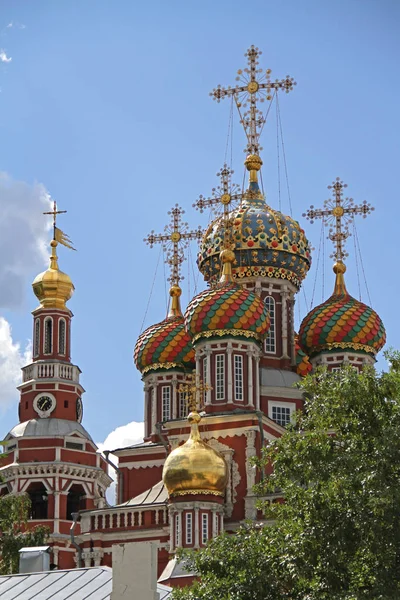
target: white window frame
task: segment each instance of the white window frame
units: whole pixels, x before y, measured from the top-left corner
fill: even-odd
[[[179,417],[183,418],[187,416],[186,394],[185,392],[184,392],[178,392],[178,413]]]
[[[59,320],[58,325],[58,354],[63,355],[67,354],[66,353],[66,334],[67,328],[66,321],[62,316]],[[63,336],[63,343],[61,348],[61,328],[62,324],[64,329]]]
[[[39,356],[40,348],[40,320],[38,317],[36,320],[35,318],[34,329],[34,350],[33,354],[34,358]]]
[[[167,421],[171,419],[171,386],[169,385],[163,385],[161,389],[162,405],[162,422]]]
[[[264,302],[269,314],[270,320],[270,327],[268,331],[267,336],[264,343],[265,353],[272,354],[276,353],[276,302],[273,296],[266,296]]]
[[[269,401],[268,404],[268,415],[271,420],[272,420],[276,423],[275,419],[273,419],[273,409],[276,408],[283,409],[281,408],[289,409],[290,411],[290,422],[294,413],[296,409],[296,407],[295,403],[291,402],[281,402],[277,401],[273,400],[275,401]]]
[[[187,512],[185,516],[185,526],[186,540],[186,544],[191,545],[193,542],[193,515],[191,512]]]
[[[202,538],[202,544],[206,544],[208,540],[209,536],[209,517],[208,513],[202,513],[202,535],[201,540]]]
[[[234,381],[235,401],[244,401],[243,376],[243,356],[239,354],[234,354]]]
[[[225,400],[225,354],[216,354],[215,359],[215,383],[216,381],[215,390],[215,396],[216,400]]]
[[[54,326],[53,319],[50,315],[44,319],[43,341],[43,354],[47,355],[51,355],[53,352],[53,348]],[[47,329],[47,323],[50,322],[51,324],[50,348],[50,352],[46,352]]]

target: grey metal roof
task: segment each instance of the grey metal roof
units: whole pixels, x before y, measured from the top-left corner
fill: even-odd
[[[127,450],[141,448],[159,447],[163,447],[163,443],[154,443],[150,441],[151,442],[143,442],[129,446],[118,448],[111,450],[111,453],[114,454],[117,452]]]
[[[6,437],[6,441],[11,438],[32,437],[51,437],[72,435],[73,433],[77,433],[92,442],[93,442],[92,438],[82,425],[74,421],[64,419],[50,418],[41,418],[39,419],[34,419],[20,423],[14,427]]]
[[[6,576],[0,576],[0,600],[110,600],[112,589],[112,569],[105,566],[81,569],[65,570]],[[166,600],[170,596],[171,588],[158,583],[157,590],[161,600]],[[140,600],[139,598],[133,600]]]
[[[159,483],[137,496],[122,504],[116,506],[124,506],[151,505],[165,503],[168,499],[168,494],[166,488],[161,480]]]
[[[267,387],[293,387],[296,382],[300,380],[300,376],[295,372],[278,369],[266,368],[264,367],[260,369],[261,375],[261,385]]]

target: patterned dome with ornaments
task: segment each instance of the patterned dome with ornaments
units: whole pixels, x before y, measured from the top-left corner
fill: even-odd
[[[267,277],[285,279],[292,282],[298,290],[310,267],[311,261],[310,247],[303,230],[297,221],[274,210],[267,205],[258,185],[257,174],[262,162],[258,155],[247,156],[245,165],[250,172],[250,188],[245,192],[241,205],[236,209],[230,212],[228,217],[232,225],[231,240],[235,256],[233,267],[233,276],[238,279],[246,277]],[[223,224],[223,217],[219,217],[210,224],[202,240],[198,260],[198,266],[206,281],[212,283],[218,281],[220,274],[219,255],[224,245]]]
[[[185,314],[185,320],[187,331],[194,341],[203,338],[230,336],[239,336],[243,338],[253,338],[261,341],[267,335],[270,325],[270,320],[268,312],[262,299],[252,292],[238,285],[232,280],[231,267],[234,257],[233,252],[225,249],[221,254],[221,258],[224,265],[224,272],[220,283],[213,289],[206,290],[194,297],[187,307]]]
[[[185,328],[185,324],[181,311],[179,301],[179,297],[181,293],[179,286],[172,286],[170,292],[172,303],[168,317],[161,322],[147,328],[139,337],[136,343],[134,351],[134,361],[137,368],[143,375],[151,370],[169,369],[192,370],[195,368],[195,355],[191,340]]]
[[[386,334],[384,326],[378,314],[371,308],[351,296],[347,291],[343,276],[346,268],[343,263],[339,262],[334,265],[334,271],[336,275],[336,281],[333,295],[326,301],[313,309],[304,319],[299,329],[299,343],[303,350],[311,357],[322,351],[333,351],[342,350],[364,352],[373,356],[384,346],[386,339]]]

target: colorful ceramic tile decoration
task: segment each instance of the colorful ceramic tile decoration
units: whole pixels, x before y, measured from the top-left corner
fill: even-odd
[[[252,182],[244,197],[243,201],[240,207],[230,212],[228,218],[232,223],[232,248],[235,254],[235,261],[233,265],[233,276],[239,278],[255,276],[276,278],[289,280],[298,288],[308,272],[311,262],[310,247],[303,230],[297,221],[274,210],[267,205],[260,191],[256,182]],[[218,217],[211,223],[203,238],[198,258],[198,266],[206,281],[215,282],[220,278],[220,266],[219,253],[223,249],[224,241],[222,217]]]
[[[189,303],[185,315],[185,321],[188,332],[195,342],[198,338],[210,337],[237,336],[262,340],[267,334],[270,323],[268,312],[261,298],[234,283],[227,283],[210,290],[206,290],[199,294]]]
[[[169,369],[193,369],[195,366],[195,355],[191,340],[185,329],[184,322],[182,317],[167,319],[146,329],[139,337],[134,350],[134,360],[137,368],[143,374],[150,370]]]
[[[374,355],[384,346],[386,339],[385,329],[380,318],[374,310],[351,296],[347,291],[342,274],[338,272],[334,292],[328,300],[316,307],[306,316],[301,325],[299,333],[299,342],[303,350],[311,357],[322,351],[349,350],[360,351]]]

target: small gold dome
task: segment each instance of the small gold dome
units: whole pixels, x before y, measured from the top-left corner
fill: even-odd
[[[221,454],[202,441],[199,433],[198,424],[202,417],[195,410],[188,415],[188,420],[191,425],[191,432],[188,440],[169,454],[165,462],[162,475],[164,484],[170,496],[179,496],[197,494],[223,496],[228,478],[226,462]]]
[[[70,277],[58,269],[58,260],[56,252],[57,242],[53,239],[51,243],[52,253],[50,259],[50,265],[47,270],[37,276],[32,283],[33,290],[40,303],[43,308],[53,308],[66,309],[66,303],[71,297],[74,291],[74,286]]]

